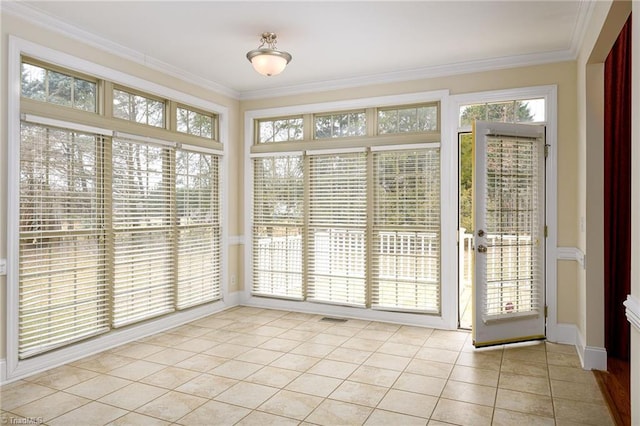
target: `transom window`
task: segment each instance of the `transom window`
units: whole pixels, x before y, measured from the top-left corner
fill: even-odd
[[[323,115],[315,115],[315,137],[318,139],[363,136],[366,134],[366,116],[364,111],[338,113]]]
[[[214,115],[197,111],[183,107],[178,107],[176,110],[176,121],[177,119],[176,130],[179,132],[210,139],[214,138],[215,131],[214,124],[215,124]]]
[[[113,116],[121,119],[156,127],[165,127],[165,102],[136,94],[120,89],[113,89]]]
[[[290,117],[292,118],[287,118],[263,120],[257,122],[258,130],[257,139],[259,143],[285,142],[290,141],[298,141],[303,139],[303,121],[302,117]]]
[[[421,132],[430,132],[439,130],[439,122],[438,105],[421,105],[414,106],[387,108],[378,109],[378,128],[378,134]]]

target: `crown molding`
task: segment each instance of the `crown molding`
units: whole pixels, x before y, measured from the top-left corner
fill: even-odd
[[[417,69],[393,72],[352,78],[340,79],[274,88],[253,90],[241,92],[240,100],[249,100],[320,92],[365,86],[425,79],[512,68],[575,60],[575,55],[570,49],[561,51],[496,58],[427,67]]]
[[[595,5],[594,1],[584,0],[579,3],[578,15],[573,29],[570,47],[566,50],[488,59],[433,66],[415,69],[347,78],[254,90],[238,91],[206,79],[177,67],[81,29],[50,16],[33,7],[17,1],[0,1],[1,13],[8,13],[34,24],[109,53],[148,67],[178,79],[221,94],[237,100],[249,100],[305,94],[366,86],[417,80],[536,65],[557,62],[575,60],[586,31],[586,27]]]
[[[16,1],[0,1],[1,12],[17,17],[35,25],[57,33],[69,38],[83,43],[111,54],[147,67],[183,81],[215,92],[237,100],[241,94],[237,91],[194,74],[175,66],[159,60],[132,49],[69,24],[44,13],[32,6]]]

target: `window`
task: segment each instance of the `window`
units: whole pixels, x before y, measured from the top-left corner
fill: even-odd
[[[190,109],[182,107],[177,107],[176,117],[177,121],[176,130],[179,132],[209,139],[214,138],[214,115],[194,111]]]
[[[302,288],[302,269],[303,201],[303,166],[302,155],[278,155],[254,158],[253,249],[253,290],[255,294],[301,299],[303,295]]]
[[[381,134],[437,131],[439,127],[438,105],[420,105],[420,106],[385,108],[378,109],[378,133]]]
[[[317,139],[330,138],[336,138],[362,136],[366,135],[366,116],[364,111],[359,112],[355,112],[321,115],[315,115],[315,136]]]
[[[23,61],[21,71],[21,95],[26,98],[47,102],[52,104],[65,106],[92,112],[96,112],[97,99],[97,86],[95,82],[59,72],[29,63]]]
[[[165,127],[165,105],[163,101],[157,100],[118,89],[113,89],[113,116],[121,119],[156,127]]]
[[[20,195],[19,250],[20,297],[19,310],[20,323],[19,356],[25,358],[70,342],[106,331],[109,327],[108,316],[107,270],[104,220],[101,213],[102,195],[100,140],[97,136],[27,124],[23,124],[21,129],[20,168]]]
[[[168,129],[154,129],[153,134],[141,126],[138,134],[121,134],[122,122],[99,112],[88,121],[75,113],[69,121],[60,120],[78,98],[76,73],[56,72],[24,62],[21,77],[23,99],[42,95],[51,104],[43,108],[30,102],[22,118],[18,158],[19,212],[15,220],[18,228],[17,334],[18,360],[24,360],[85,339],[159,316],[221,299],[222,241],[220,170],[221,153],[219,141],[207,141],[207,148],[189,144],[194,139]],[[156,126],[163,122],[165,104],[180,110],[172,101],[155,99],[115,89],[113,116],[127,111],[127,119]],[[69,78],[71,104],[56,103],[51,91],[58,74]],[[209,119],[209,132],[214,132],[215,114],[184,107],[189,124]],[[95,80],[92,85],[107,83]]]
[[[301,127],[295,127],[305,151],[289,152],[294,145],[271,144],[261,146],[262,138],[251,147],[253,168],[252,245],[252,294],[261,297],[285,298],[361,308],[439,314],[441,310],[440,175],[440,151],[437,116],[440,104],[431,103],[415,106],[385,108],[396,112],[394,136],[381,138],[367,133],[366,122],[375,122],[380,110],[373,108],[347,112],[310,114],[297,118]],[[413,111],[413,125],[406,126],[397,120],[398,113],[404,117],[405,111]],[[335,149],[326,141],[330,138],[345,138]],[[266,122],[273,126],[274,120],[257,120],[256,131]],[[305,122],[313,128],[304,129]],[[284,138],[286,125],[281,129]]]
[[[266,143],[296,141],[303,139],[303,121],[302,117],[295,117],[272,120],[260,120],[258,123],[258,143]]]
[[[545,98],[538,98],[540,99],[516,100],[477,104],[464,105],[460,107],[459,120],[460,127],[471,126],[474,120],[505,122],[545,122]]]

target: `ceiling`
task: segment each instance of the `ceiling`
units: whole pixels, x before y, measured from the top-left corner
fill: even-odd
[[[574,59],[590,3],[578,0],[534,1],[504,1],[214,1],[25,1],[14,4],[8,9],[110,51],[240,99],[285,93],[324,90],[328,88],[354,86],[375,82],[406,80],[474,70]],[[255,72],[245,57],[246,52],[259,46],[261,32],[277,32],[278,48],[292,54],[293,60],[282,74],[268,78]],[[8,8],[3,0],[3,12]]]

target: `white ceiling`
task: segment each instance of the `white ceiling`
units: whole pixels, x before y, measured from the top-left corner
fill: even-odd
[[[486,69],[574,58],[590,3],[578,0],[550,1],[289,1],[199,1],[26,1],[14,4],[10,9],[35,21],[40,21],[101,47],[239,98],[247,98],[279,93],[314,90],[376,82],[404,80],[471,69]],[[266,77],[255,73],[245,56],[246,52],[258,47],[261,32],[274,31],[278,36],[278,48],[292,54],[293,58],[286,70],[278,76]]]

